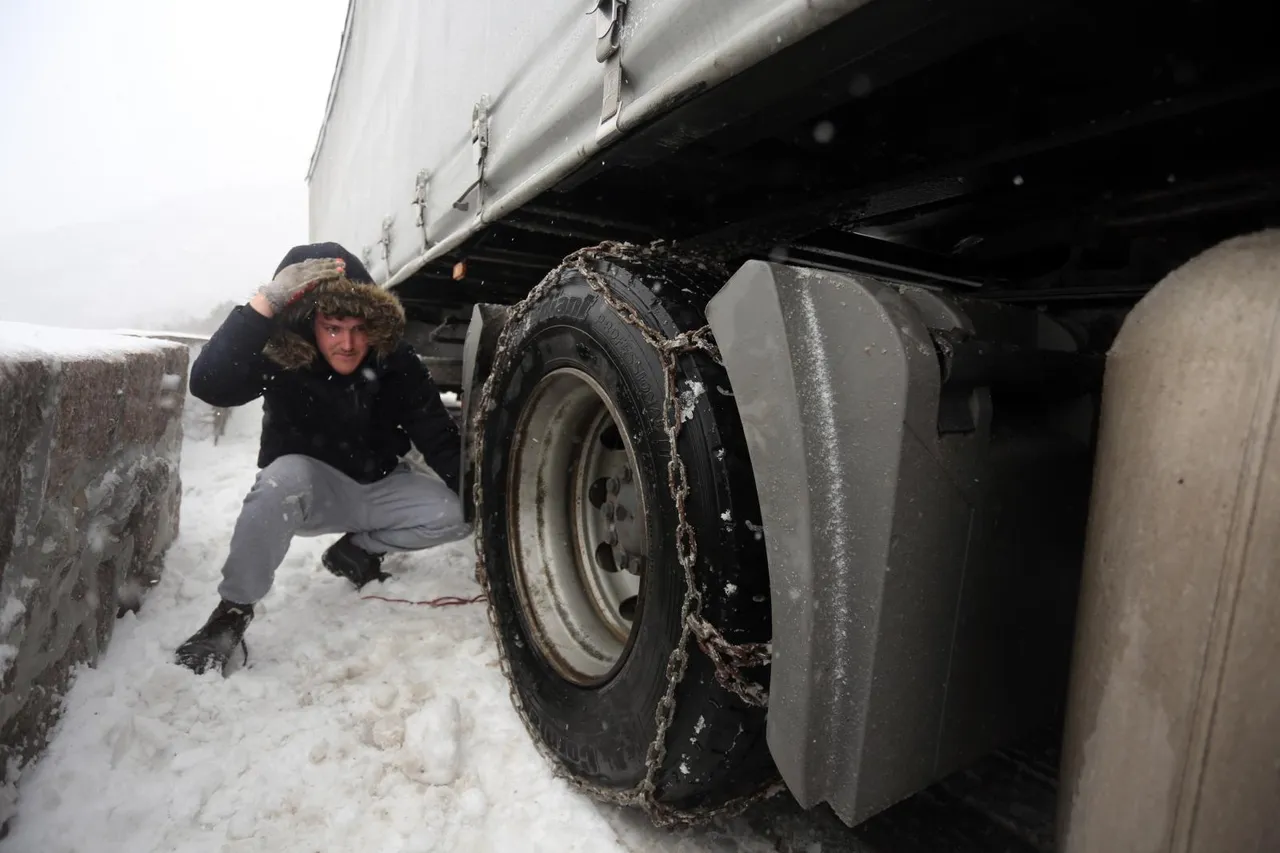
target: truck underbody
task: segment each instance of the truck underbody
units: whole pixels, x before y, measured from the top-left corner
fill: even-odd
[[[1268,119],[1280,106],[1280,74],[1269,10],[1259,3],[873,0],[712,87],[692,85],[571,174],[481,227],[397,272],[386,270],[438,383],[461,394],[475,468],[465,496],[488,527],[481,550],[508,675],[533,738],[597,794],[629,786],[682,808],[742,795],[773,761],[803,807],[826,803],[874,849],[1053,850],[1053,813],[1080,564],[1107,552],[1108,519],[1089,518],[1093,558],[1083,557],[1090,488],[1120,494],[1093,459],[1122,468],[1138,425],[1107,426],[1101,362],[1151,289],[1226,240],[1280,226],[1280,133]],[[755,684],[729,683],[694,655],[676,711],[658,725],[659,754],[642,755],[653,717],[633,712],[663,686],[632,671],[671,672],[660,642],[636,636],[686,622],[669,587],[692,564],[680,526],[696,527],[708,576],[701,606],[734,629],[731,652],[772,642],[767,724],[772,760],[762,759],[765,716],[751,701]],[[564,578],[607,563],[598,591],[612,610],[612,629],[591,635]],[[1083,636],[1106,635],[1098,591],[1085,583]],[[665,501],[678,412],[690,519],[673,472]],[[1115,375],[1137,387],[1171,385],[1123,360]],[[714,360],[696,350],[702,321],[717,341]],[[706,260],[693,272],[650,250]],[[1030,739],[975,764],[974,759],[1015,736]],[[657,338],[685,340],[668,363]],[[1134,331],[1134,352],[1166,352]],[[558,273],[556,299],[531,300]],[[667,614],[644,616],[646,596]],[[650,538],[620,524],[630,514]]]
[[[618,142],[599,160],[397,286],[401,298],[424,322],[467,321],[474,302],[514,302],[572,251],[605,240],[673,240],[715,252],[731,262],[772,256],[813,267],[875,274],[889,280],[945,286],[980,297],[1106,315],[1105,309],[1131,305],[1160,277],[1211,244],[1276,223],[1280,185],[1276,128],[1265,119],[1280,106],[1280,68],[1268,44],[1265,7],[1255,3],[1017,3],[904,1],[873,3],[707,93],[690,92],[688,102]],[[1113,312],[1099,327],[1101,347],[1116,326]],[[453,277],[458,261],[467,263],[464,278]]]

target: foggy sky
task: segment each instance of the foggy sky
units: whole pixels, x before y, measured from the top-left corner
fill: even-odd
[[[146,0],[62,0],[0,0],[0,259],[0,319],[102,327],[127,324],[130,317],[169,312],[197,314],[220,301],[245,296],[293,243],[306,241],[305,172],[321,123],[341,35],[347,0],[228,0],[215,4]]]

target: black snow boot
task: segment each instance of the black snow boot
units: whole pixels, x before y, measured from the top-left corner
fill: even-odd
[[[342,537],[325,551],[322,557],[322,562],[325,568],[334,575],[345,578],[352,582],[358,590],[371,581],[384,581],[391,576],[381,571],[382,555],[368,553],[351,542],[353,534],[348,533]]]
[[[224,672],[229,659],[237,647],[243,643],[243,636],[254,615],[253,605],[243,605],[221,600],[203,627],[193,635],[176,650],[176,662],[201,675],[210,668],[215,667]]]

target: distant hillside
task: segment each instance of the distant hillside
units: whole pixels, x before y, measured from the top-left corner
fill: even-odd
[[[207,332],[215,329],[232,305],[245,301],[270,274],[290,246],[307,241],[306,188],[300,180],[298,184],[188,199],[110,223],[71,226],[19,237],[0,233],[0,265],[4,280],[0,319],[85,328],[135,327]]]
[[[204,318],[193,318],[185,321],[181,320],[175,320],[167,324],[166,328],[171,331],[177,331],[210,334],[217,330],[235,306],[244,303],[246,299],[236,299],[223,302],[214,307]]]

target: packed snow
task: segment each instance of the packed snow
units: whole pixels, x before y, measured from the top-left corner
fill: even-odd
[[[175,345],[173,343],[94,330],[71,329],[10,321],[0,321],[0,359],[30,356],[62,358],[119,358],[131,353],[161,350]]]
[[[173,649],[202,623],[216,602],[216,584],[236,515],[254,476],[259,407],[236,410],[217,446],[200,426],[201,404],[191,400],[181,471],[184,488],[180,535],[169,553],[163,580],[149,592],[141,611],[118,620],[110,646],[96,669],[82,668],[66,698],[66,711],[43,758],[19,774],[16,810],[2,853],[203,853],[209,851],[312,853],[318,850],[423,853],[427,851],[641,851],[720,852],[868,850],[841,827],[800,811],[788,797],[757,807],[752,814],[692,830],[658,830],[640,813],[598,804],[557,778],[536,750],[510,702],[483,603],[437,609],[370,598],[374,595],[411,601],[477,594],[470,541],[387,559],[391,580],[360,592],[318,568],[320,554],[335,536],[296,540],[247,634],[249,661],[225,678],[213,672],[198,677],[172,663]]]
[[[680,390],[678,395],[680,411],[679,416],[681,422],[687,422],[693,418],[697,401],[705,392],[704,384],[694,380],[686,380],[684,388]]]

